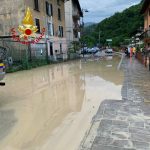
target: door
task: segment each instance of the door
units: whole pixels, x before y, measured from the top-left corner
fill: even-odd
[[[50,55],[53,56],[53,44],[54,43],[50,42]]]

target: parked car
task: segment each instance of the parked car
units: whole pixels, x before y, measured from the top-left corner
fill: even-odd
[[[97,51],[101,51],[102,50],[98,47],[94,47]]]
[[[79,51],[81,51],[81,54],[87,54],[88,53],[87,48],[83,48]]]
[[[2,62],[1,60],[0,63],[0,85],[5,85],[4,81],[3,83],[2,80],[4,79],[5,75],[5,66]]]
[[[95,48],[88,49],[88,53],[93,54],[97,53],[98,51],[98,49],[94,47]]]
[[[88,52],[88,48],[86,47],[80,49],[81,54],[87,54]]]
[[[113,49],[106,49],[105,53],[110,54],[114,53],[113,52]]]

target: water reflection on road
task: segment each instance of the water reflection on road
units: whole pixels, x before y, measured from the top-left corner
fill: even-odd
[[[101,102],[105,99],[121,99],[121,88],[123,80],[123,74],[121,71],[117,71],[117,66],[120,60],[119,56],[112,59],[114,60],[99,60],[95,61],[91,60],[85,62],[79,61],[74,61],[66,63],[48,66],[35,69],[28,71],[24,71],[11,74],[8,74],[6,78],[6,86],[0,89],[0,122],[4,122],[4,120],[8,120],[5,127],[0,128],[0,135],[4,132],[6,133],[0,139],[0,149],[5,150],[76,150],[90,125],[90,122],[93,116],[96,112]],[[13,110],[13,114],[7,114],[6,119],[1,114],[1,112],[9,112]],[[13,124],[12,126],[6,125],[9,124]]]

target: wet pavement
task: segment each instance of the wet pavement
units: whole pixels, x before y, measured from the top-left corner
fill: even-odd
[[[124,84],[122,90],[122,101],[116,101],[109,99],[102,102],[97,113],[93,119],[91,127],[84,138],[81,145],[80,150],[150,150],[150,103],[146,103],[150,101],[150,72],[141,65],[138,61],[134,59],[131,61],[128,59],[124,59],[122,64],[122,68],[124,71],[124,77],[125,75]]]
[[[75,61],[54,65],[39,68],[28,71],[23,71],[6,75],[6,87],[1,87],[0,96],[0,150],[77,150],[86,132],[91,127],[91,121],[103,100],[108,99],[121,100],[121,91],[123,80],[123,72],[117,69],[120,59],[120,57],[107,57],[107,59],[103,58],[93,60],[92,58],[85,61]]]

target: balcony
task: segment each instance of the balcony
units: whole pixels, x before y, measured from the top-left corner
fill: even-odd
[[[78,42],[80,38],[80,32],[75,30],[74,29],[73,36],[73,41]]]
[[[78,20],[80,20],[80,15],[78,11],[79,10],[74,9],[72,13],[73,17],[73,19]]]
[[[81,29],[79,24],[77,23],[73,25],[73,30],[76,31],[80,31]]]
[[[148,31],[143,32],[143,35],[142,33],[140,38],[145,41],[150,41],[150,30],[146,30]]]

